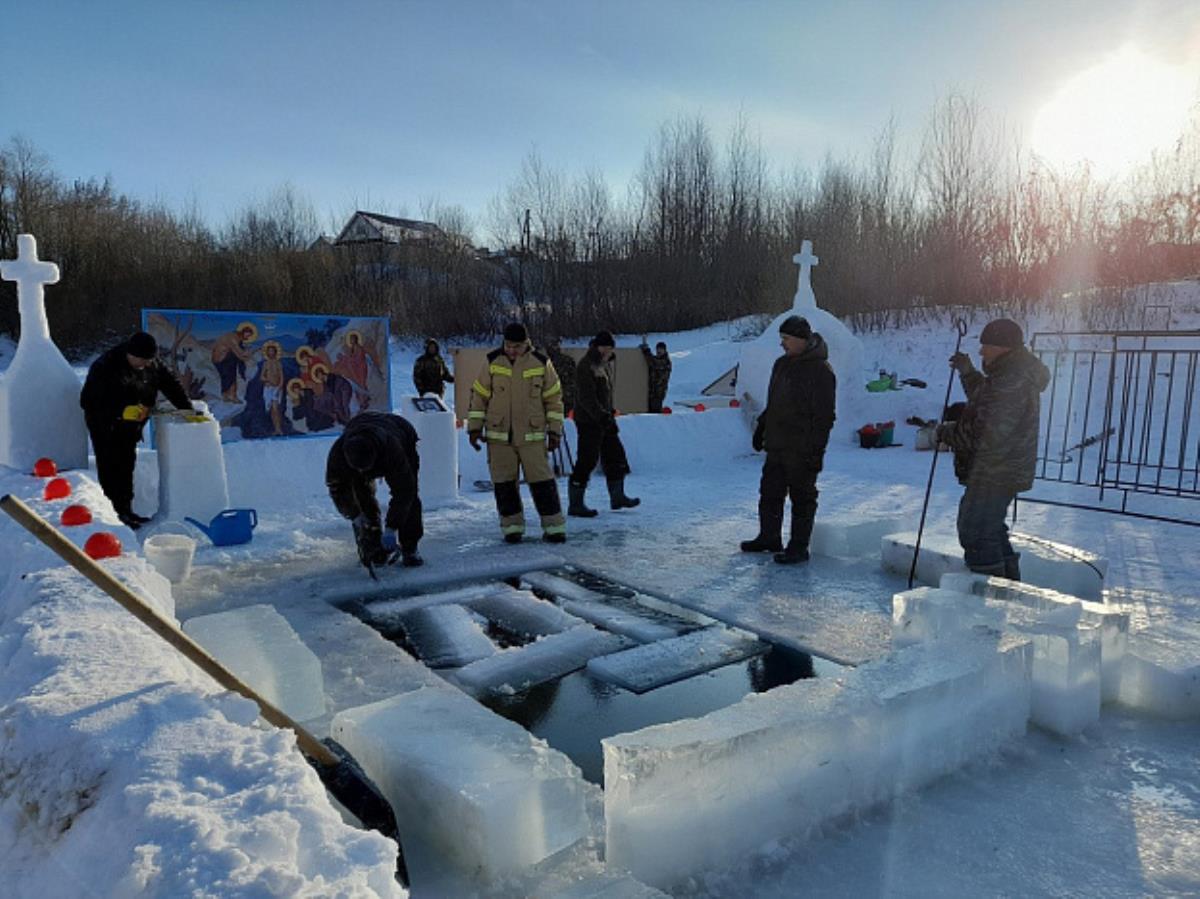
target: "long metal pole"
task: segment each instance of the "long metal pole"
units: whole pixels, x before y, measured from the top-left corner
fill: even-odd
[[[914,584],[923,532],[940,449],[940,443],[935,432],[932,460],[924,498],[914,551],[908,579],[908,588],[912,589]],[[955,323],[957,335],[955,350],[956,355],[960,352],[962,339],[965,335],[967,328],[965,320],[958,318]],[[943,415],[948,405],[956,369],[952,368],[943,403]]]

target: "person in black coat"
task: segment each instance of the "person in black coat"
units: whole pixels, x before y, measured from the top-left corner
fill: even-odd
[[[136,529],[149,520],[132,512],[134,468],[136,461],[136,445],[141,440],[146,422],[160,392],[177,408],[191,410],[192,405],[176,376],[157,360],[157,344],[153,335],[138,331],[125,341],[101,355],[90,367],[80,397],[96,460],[97,473],[101,488],[112,504],[120,520],[132,529]]]
[[[327,460],[326,484],[338,513],[352,522],[360,560],[370,570],[373,566],[391,563],[400,555],[405,566],[419,566],[424,562],[416,550],[423,533],[422,508],[418,491],[419,462],[416,431],[410,423],[398,415],[365,410],[352,418],[330,449]],[[375,495],[375,480],[382,477],[386,481],[391,494],[386,519],[381,521],[381,509]]]
[[[774,552],[776,563],[795,564],[809,559],[808,546],[815,519],[818,493],[816,483],[835,416],[836,400],[836,377],[828,361],[828,346],[803,317],[792,315],[780,325],[781,346],[786,353],[774,363],[769,384],[767,404],[759,418],[753,438],[753,449],[767,452],[760,484],[759,533],[754,539],[740,543],[743,552]],[[790,495],[792,504],[791,531],[786,550],[782,545],[781,535],[785,498]]]
[[[574,419],[578,436],[576,462],[568,483],[569,506],[568,515],[579,517],[594,517],[598,512],[586,506],[584,499],[591,473],[599,461],[606,478],[611,509],[633,508],[640,504],[640,499],[627,496],[624,491],[624,481],[630,469],[615,418],[609,362],[615,350],[615,340],[609,331],[601,331],[590,341],[588,350],[578,363],[576,370],[576,392]]]

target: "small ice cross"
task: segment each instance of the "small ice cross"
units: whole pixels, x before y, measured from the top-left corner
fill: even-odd
[[[806,290],[811,293],[811,283],[810,278],[811,268],[819,263],[819,258],[812,254],[812,240],[803,240],[800,253],[794,255],[792,261],[801,267],[798,278],[798,291],[802,292]]]
[[[21,326],[21,339],[40,337],[48,341],[50,337],[48,322],[45,311],[43,285],[57,283],[60,275],[57,264],[38,260],[36,241],[33,235],[21,234],[18,238],[18,259],[0,262],[0,278],[17,282],[19,311]]]

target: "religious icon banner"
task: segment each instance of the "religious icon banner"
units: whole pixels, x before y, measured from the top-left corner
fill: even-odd
[[[175,373],[190,398],[203,401],[222,427],[222,441],[337,434],[351,417],[365,409],[391,411],[388,318],[376,317],[158,309],[142,310],[142,327],[158,341],[160,361]]]

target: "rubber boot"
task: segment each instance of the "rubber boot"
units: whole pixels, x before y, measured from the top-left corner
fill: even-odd
[[[1021,575],[1019,561],[1020,557],[1018,552],[1004,558],[1004,577],[1013,581],[1021,581]]]
[[[625,494],[623,486],[624,482],[624,477],[609,479],[607,483],[610,499],[610,509],[617,510],[624,508],[633,508],[640,505],[640,498],[629,497]]]
[[[797,508],[793,506],[791,521],[791,528],[788,545],[784,551],[775,555],[775,561],[780,564],[796,564],[808,561],[810,557],[808,548],[815,519],[816,508],[815,503],[808,507]]]
[[[586,506],[584,501],[587,485],[579,485],[569,480],[568,485],[568,496],[569,500],[568,515],[574,517],[594,517],[598,515],[598,511]]]
[[[740,547],[741,551],[750,553],[761,552],[780,552],[783,548],[781,533],[783,513],[782,502],[777,505],[772,503],[768,506],[760,497],[759,510],[760,527],[758,535],[751,540],[741,542]]]

